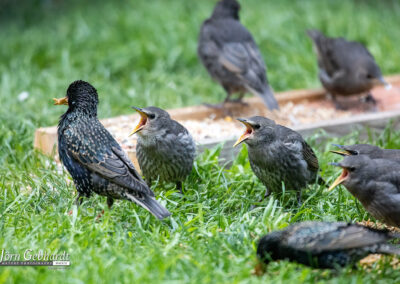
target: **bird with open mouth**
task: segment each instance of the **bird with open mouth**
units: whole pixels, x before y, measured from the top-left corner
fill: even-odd
[[[339,148],[339,150],[331,150],[330,152],[343,156],[358,155],[366,155],[372,159],[381,159],[379,158],[392,160],[400,163],[400,150],[396,149],[383,149],[377,146],[368,144],[341,145],[337,144],[331,144]]]
[[[158,180],[162,182],[171,182],[175,183],[178,190],[182,193],[182,183],[191,172],[196,154],[196,147],[193,138],[185,127],[171,118],[167,111],[152,106],[144,108],[133,107],[140,115],[140,121],[130,135],[137,133],[138,136],[136,150],[138,162],[145,179],[150,187],[152,181]]]
[[[359,200],[366,210],[376,219],[390,226],[400,227],[400,166],[397,162],[385,159],[372,159],[365,155],[358,155],[356,156],[346,156],[340,163],[332,163],[330,164],[342,168],[342,173],[333,183],[329,189],[330,191],[342,183],[350,193]]]
[[[284,184],[286,189],[297,191],[299,203],[301,200],[301,190],[309,184],[317,181],[324,182],[318,176],[319,165],[318,160],[312,148],[308,145],[300,134],[291,129],[275,123],[273,120],[259,116],[247,118],[237,118],[246,128],[244,132],[234,145],[234,147],[243,142],[247,144],[248,148],[248,155],[251,167],[255,174],[266,187],[266,192],[265,197],[269,195],[270,191],[278,192],[282,192],[282,184]]]
[[[56,105],[68,105],[68,109],[61,117],[58,127],[58,152],[62,162],[72,177],[78,192],[77,204],[81,204],[83,196],[90,197],[93,192],[107,197],[107,203],[110,209],[115,199],[125,199],[140,205],[159,219],[167,218],[171,213],[157,202],[154,194],[137,172],[127,155],[116,141],[100,122],[97,117],[98,94],[96,89],[90,84],[84,81],[75,81],[68,86],[66,98],[54,99]]]

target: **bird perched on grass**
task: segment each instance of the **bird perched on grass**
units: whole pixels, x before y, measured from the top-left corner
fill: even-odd
[[[360,225],[341,222],[315,222],[309,221],[294,224],[281,231],[272,232],[261,238],[258,244],[257,255],[261,261],[267,263],[273,260],[277,260],[286,259],[317,268],[334,268],[343,267],[349,265],[354,265],[360,260],[370,254],[389,254],[400,255],[400,248],[386,242],[394,238],[400,238],[400,234],[391,233],[386,230],[382,230],[374,229]]]
[[[205,20],[201,28],[198,44],[198,55],[201,61],[213,79],[219,82],[225,90],[227,94],[225,102],[232,101],[240,102],[245,92],[249,92],[260,97],[269,109],[280,109],[266,77],[266,68],[260,52],[250,32],[240,23],[239,16],[240,4],[235,0],[221,0],[216,5],[210,18]],[[240,95],[238,100],[231,100],[231,95],[238,92]]]
[[[310,30],[306,32],[312,40],[318,57],[319,75],[320,80],[325,89],[332,95],[338,108],[345,108],[336,101],[336,95],[347,96],[357,94],[368,93],[367,99],[374,103],[377,103],[369,92],[376,84],[383,84],[388,87],[391,87],[383,78],[381,71],[374,58],[364,45],[358,42],[352,41],[348,41],[343,38],[330,38],[325,36],[317,30]]]
[[[356,156],[347,156],[340,162],[331,164],[342,168],[342,174],[337,178],[329,189],[331,190],[340,184],[343,184],[351,194],[359,200],[365,208],[372,216],[388,225],[400,227],[400,166],[397,162],[385,159],[372,159],[365,155],[360,155]]]
[[[244,142],[248,145],[248,154],[251,167],[255,174],[267,188],[265,196],[269,195],[270,191],[278,192],[282,191],[282,182],[288,190],[297,190],[299,203],[301,198],[301,191],[307,184],[316,182],[319,165],[318,160],[313,150],[305,141],[300,134],[291,129],[275,123],[274,121],[264,117],[256,116],[247,119],[239,118],[237,119],[246,126],[246,131],[237,141],[234,146]]]
[[[332,144],[341,149],[339,150],[331,150],[330,152],[338,154],[343,156],[358,155],[366,155],[372,159],[388,159],[393,161],[400,162],[400,150],[396,149],[383,149],[377,146],[368,144],[341,145],[337,144]]]
[[[177,187],[182,194],[182,181],[191,173],[196,151],[195,143],[192,137],[186,128],[176,121],[172,119],[166,111],[156,107],[139,108],[133,107],[141,116],[140,122],[131,134],[138,133],[138,137],[136,149],[139,165],[146,180],[150,186],[152,181],[158,179],[165,182],[175,182]]]
[[[56,105],[68,105],[68,109],[61,117],[58,127],[58,150],[60,158],[72,177],[78,192],[77,204],[80,204],[83,196],[90,197],[93,192],[107,197],[107,203],[110,208],[114,199],[124,199],[134,202],[149,211],[158,218],[163,219],[171,214],[156,201],[154,194],[137,172],[126,154],[112,136],[104,127],[97,118],[98,95],[96,89],[86,81],[75,81],[68,87],[66,97],[61,99],[54,99]]]

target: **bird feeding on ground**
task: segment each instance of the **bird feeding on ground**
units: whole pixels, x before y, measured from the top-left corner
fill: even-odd
[[[77,203],[81,203],[83,197],[90,197],[93,192],[107,197],[107,204],[111,209],[114,199],[124,199],[134,202],[147,210],[159,219],[167,218],[171,213],[157,202],[153,193],[137,172],[126,154],[112,136],[104,127],[97,118],[98,95],[96,88],[84,81],[75,81],[68,87],[66,97],[59,99],[54,99],[56,105],[68,105],[68,110],[61,116],[58,127],[58,150],[61,161],[73,178],[78,194]]]
[[[331,190],[342,183],[350,193],[359,200],[367,211],[376,219],[388,225],[393,226],[400,227],[400,165],[396,162],[385,159],[372,159],[365,155],[360,155],[356,156],[347,156],[340,162],[331,164],[342,168],[342,173],[334,182],[328,190]]]
[[[351,224],[343,222],[314,222],[308,221],[291,225],[284,230],[272,232],[261,238],[258,244],[257,251],[257,255],[260,260],[266,263],[277,260],[286,260],[293,261],[313,267],[318,268],[329,268],[333,269],[350,265],[354,265],[360,260],[370,254],[389,254],[400,255],[400,248],[394,245],[389,244],[388,241],[394,238],[400,238],[400,233],[392,233],[386,230],[380,230],[371,228],[356,224]]]
[[[210,18],[204,21],[201,28],[198,43],[198,56],[212,78],[221,84],[227,94],[225,102],[240,102],[246,92],[259,96],[270,110],[279,109],[279,106],[269,85],[266,74],[266,68],[261,54],[250,32],[240,23],[239,16],[240,4],[235,0],[221,0],[216,5]],[[233,93],[239,93],[239,98],[235,100],[230,98]]]
[[[196,148],[194,140],[186,128],[176,121],[172,119],[166,111],[156,107],[151,107],[143,108],[133,107],[140,115],[140,121],[131,134],[137,133],[138,135],[136,150],[138,162],[144,176],[150,187],[152,181],[157,180],[176,183],[177,188],[182,194],[182,183],[191,172],[196,153]]]
[[[324,182],[318,176],[319,165],[318,160],[312,148],[308,145],[300,134],[291,129],[275,123],[273,120],[259,116],[255,116],[250,118],[238,118],[238,120],[246,126],[245,132],[237,141],[234,145],[234,147],[243,142],[247,144],[248,148],[248,155],[251,167],[256,176],[262,181],[266,188],[266,192],[265,197],[269,195],[270,191],[278,192],[282,192],[282,183],[284,183],[286,189],[298,191],[298,200],[301,201],[301,190],[309,184],[317,181]]]

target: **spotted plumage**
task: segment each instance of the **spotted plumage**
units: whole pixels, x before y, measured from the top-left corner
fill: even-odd
[[[245,93],[249,92],[260,97],[269,109],[280,109],[266,77],[266,68],[260,52],[250,32],[240,23],[239,16],[240,4],[235,0],[221,0],[216,5],[211,17],[204,22],[201,28],[198,44],[198,55],[201,61],[213,79],[220,83],[225,90],[227,94],[225,101],[232,101],[230,98],[233,93],[240,93],[239,102]]]
[[[139,204],[161,220],[171,214],[155,200],[154,194],[142,179],[125,153],[116,141],[100,122],[97,117],[97,111],[98,97],[96,89],[88,83],[83,81],[75,81],[68,87],[67,96],[63,100],[68,103],[68,110],[61,117],[58,127],[58,151],[61,160],[71,175],[78,191],[78,202],[82,196],[90,197],[93,192],[107,197],[107,203],[111,207],[114,199],[125,199]]]
[[[286,127],[276,124],[274,121],[264,117],[257,116],[246,119],[237,119],[246,125],[246,132],[238,141],[239,143],[243,141],[248,145],[248,154],[251,167],[256,176],[260,179],[267,189],[266,196],[270,191],[281,192],[283,184],[287,190],[294,190],[300,192],[307,184],[316,182],[319,167],[318,160],[313,150],[305,141],[300,134]]]
[[[136,108],[141,115],[141,120],[140,125],[137,131],[138,137],[136,149],[139,165],[146,180],[150,185],[152,181],[157,180],[164,182],[173,182],[177,184],[177,188],[182,191],[182,183],[191,172],[196,152],[195,142],[186,128],[176,121],[172,119],[166,111],[156,107],[148,107],[142,109]]]
[[[400,234],[391,233],[385,230],[381,230],[373,229],[360,225],[341,222],[314,222],[308,221],[294,224],[281,231],[272,232],[261,238],[258,245],[257,252],[258,257],[266,263],[275,260],[285,259],[318,268],[336,268],[355,264],[361,259],[370,254],[378,253],[383,254],[393,254],[400,255],[400,248],[387,243],[391,238],[399,238]]]

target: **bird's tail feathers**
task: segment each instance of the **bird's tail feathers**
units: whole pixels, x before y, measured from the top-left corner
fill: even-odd
[[[130,194],[127,194],[127,198],[132,201],[136,203],[144,208],[154,215],[157,218],[161,220],[171,215],[171,213],[165,208],[160,204],[159,204],[155,198],[150,196],[146,196],[143,198],[138,198]]]
[[[388,244],[383,244],[381,245],[380,245],[376,252],[376,253],[385,254],[400,255],[400,247],[394,245]]]
[[[279,105],[270,86],[267,86],[264,91],[265,92],[259,92],[253,89],[251,89],[251,92],[257,95],[262,99],[264,104],[271,110],[279,110]]]
[[[315,29],[310,29],[312,30],[307,30],[307,35],[315,42],[317,42],[322,36],[323,38],[323,34],[319,31]]]

